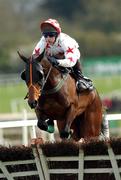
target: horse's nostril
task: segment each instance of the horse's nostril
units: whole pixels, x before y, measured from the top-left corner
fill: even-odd
[[[33,106],[35,108],[37,104],[37,101],[34,101]]]
[[[37,106],[37,101],[36,100],[32,102],[28,101],[29,106],[33,109],[34,108]]]

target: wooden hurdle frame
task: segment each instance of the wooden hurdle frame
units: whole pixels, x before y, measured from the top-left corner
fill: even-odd
[[[120,180],[121,178],[121,174],[120,176],[121,171],[121,167],[118,167],[118,165],[117,160],[121,160],[121,154],[119,155],[115,155],[112,148],[111,147],[109,143],[108,146],[108,155],[84,155],[84,151],[83,149],[79,149],[79,153],[78,156],[63,156],[49,157],[45,156],[42,149],[40,145],[36,143],[32,143],[31,146],[34,157],[34,159],[23,160],[19,161],[8,161],[4,162],[0,161],[0,171],[1,169],[0,176],[0,180],[1,178],[5,178],[8,180],[14,180],[14,177],[23,177],[35,175],[36,177],[36,175],[42,180],[48,180],[52,179],[50,177],[51,174],[65,174],[63,175],[71,174],[75,174],[78,176],[78,180],[84,180],[84,174],[95,174],[99,173],[102,174],[107,173],[114,174],[115,180]],[[19,165],[21,164],[35,164],[36,166],[36,170],[30,171],[14,172],[10,173],[7,168],[7,166]],[[84,168],[84,163],[87,161],[106,161],[104,160],[110,161],[111,165],[111,167],[109,168]],[[73,161],[77,162],[78,166],[78,168],[58,168],[49,168],[48,166],[48,162],[54,162],[52,161],[61,162],[68,162]]]
[[[43,180],[50,180],[50,174],[78,174],[78,180],[84,180],[84,174],[89,173],[97,174],[98,173],[114,173],[115,179],[116,180],[121,180],[121,175],[120,177],[121,169],[121,168],[118,168],[117,160],[121,159],[121,155],[115,155],[112,149],[109,144],[108,149],[108,155],[97,155],[99,156],[94,155],[88,156],[84,156],[84,152],[81,148],[79,151],[79,155],[77,156],[67,157],[69,156],[53,157],[48,157],[44,156],[43,152],[41,148],[38,148],[39,155],[41,166],[43,170],[42,170],[44,175],[43,175],[45,179]],[[49,161],[63,162],[67,161],[68,162],[73,161],[77,161],[78,165],[78,169],[49,169],[48,165],[47,167],[47,162]],[[92,168],[84,169],[84,162],[87,161],[93,161],[91,160],[96,161],[102,160],[107,160],[111,162],[111,164],[112,168]]]
[[[34,176],[38,175],[39,177],[39,179],[44,180],[45,180],[44,177],[42,170],[41,164],[40,161],[37,150],[35,147],[32,147],[34,158],[35,159],[29,160],[31,159],[25,160],[10,161],[6,161],[4,162],[0,161],[0,171],[1,169],[2,173],[0,173],[0,179],[2,178],[6,178],[8,180],[14,180],[14,177],[23,177],[30,176],[34,175]],[[13,172],[11,173],[8,171],[7,166],[20,165],[28,165],[31,164],[35,164],[36,166],[36,170],[32,171]]]

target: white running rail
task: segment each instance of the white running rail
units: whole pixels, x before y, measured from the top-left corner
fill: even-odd
[[[30,138],[36,138],[36,129],[35,129],[37,124],[37,120],[35,119],[29,120],[27,117],[27,113],[25,110],[23,117],[23,119],[19,120],[0,121],[0,130],[7,128],[14,128],[21,127],[22,129],[22,137],[23,141],[22,141],[24,145],[28,145],[28,127],[31,127],[32,133],[32,137]],[[121,120],[121,114],[108,114],[107,113],[106,118],[108,121]],[[3,137],[0,138],[3,139]],[[54,138],[53,136],[52,139]],[[2,137],[2,134],[1,135]]]

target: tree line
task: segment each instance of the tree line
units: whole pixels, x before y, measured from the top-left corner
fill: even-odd
[[[1,24],[0,33],[1,38],[0,47],[0,73],[5,72],[18,72],[21,68],[21,63],[18,59],[16,51],[20,49],[21,50],[28,55],[32,52],[35,45],[39,40],[41,36],[39,28],[39,22],[50,17],[55,18],[61,23],[62,31],[70,35],[77,40],[80,46],[80,49],[82,56],[87,57],[100,56],[104,56],[121,55],[120,49],[121,45],[121,20],[120,16],[121,8],[121,0],[89,0],[91,1],[85,0],[48,0],[41,1],[35,0],[36,1],[28,0],[24,1],[24,0],[19,1],[19,0],[13,1],[15,0],[0,0],[0,20]]]

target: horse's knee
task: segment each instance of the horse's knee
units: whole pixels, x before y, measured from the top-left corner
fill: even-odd
[[[38,121],[37,125],[39,129],[40,128],[42,130],[47,131],[48,129],[48,124],[44,121]]]
[[[40,120],[42,121],[38,121],[37,126],[42,130],[46,131],[50,133],[53,133],[54,131],[54,124],[53,120],[44,121]]]
[[[54,121],[52,119],[48,119],[47,124],[50,125],[54,126]]]

